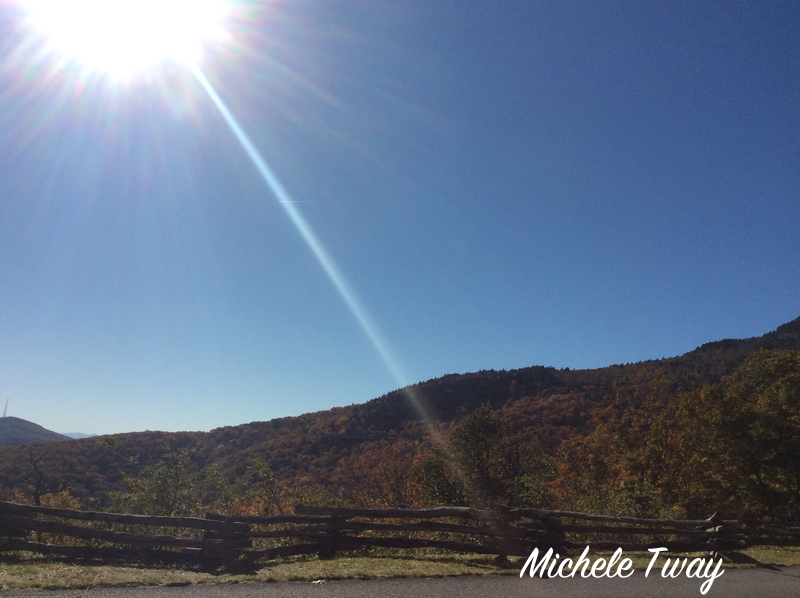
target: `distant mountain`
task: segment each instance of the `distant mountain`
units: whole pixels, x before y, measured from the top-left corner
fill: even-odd
[[[89,438],[97,436],[97,434],[90,434],[74,432],[70,432],[68,433],[62,433],[62,435],[66,436],[73,439],[78,439]]]
[[[0,419],[0,446],[11,446],[69,440],[69,437],[46,429],[39,425],[16,417],[7,416]]]

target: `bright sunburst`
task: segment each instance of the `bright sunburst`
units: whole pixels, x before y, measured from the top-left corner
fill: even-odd
[[[20,0],[27,11],[33,26],[43,34],[54,51],[79,60],[87,67],[107,72],[113,76],[124,77],[146,69],[166,60],[196,61],[204,43],[221,37],[226,10],[225,0]]]

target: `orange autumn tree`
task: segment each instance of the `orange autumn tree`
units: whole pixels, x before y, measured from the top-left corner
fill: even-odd
[[[356,506],[368,508],[409,507],[419,506],[420,488],[414,475],[415,459],[420,448],[420,441],[400,438],[392,441],[386,440],[372,442],[359,452],[355,452],[339,461],[329,482],[339,495],[351,498]]]
[[[623,513],[640,516],[685,516],[681,498],[687,486],[684,464],[692,449],[691,437],[686,434],[684,411],[678,398],[680,394],[662,373],[641,371],[630,378],[615,382],[611,394],[606,397],[606,406],[597,410],[590,421],[590,432],[584,436],[576,436],[562,443],[557,455],[557,476],[551,483],[551,489],[565,507],[592,512]]]

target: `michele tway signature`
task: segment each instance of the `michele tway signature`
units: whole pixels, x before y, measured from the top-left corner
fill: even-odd
[[[541,577],[550,577],[573,578],[579,573],[581,577],[607,578],[629,578],[633,573],[633,565],[630,558],[623,558],[622,548],[618,548],[609,559],[597,558],[592,562],[588,557],[589,545],[575,561],[570,558],[563,558],[551,548],[539,558],[539,549],[535,548],[525,563],[520,573],[522,578],[527,569],[531,578],[537,574]],[[700,589],[702,595],[706,595],[714,581],[725,572],[721,570],[722,557],[714,565],[714,559],[700,557],[691,559],[685,558],[667,558],[661,570],[661,577],[666,578],[676,578],[684,574],[689,578],[705,579]],[[647,549],[653,554],[644,575],[648,577],[660,554],[667,551],[666,547]]]

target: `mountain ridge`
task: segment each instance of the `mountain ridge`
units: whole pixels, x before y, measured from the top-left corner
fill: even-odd
[[[336,476],[341,463],[385,443],[403,442],[412,447],[430,446],[429,429],[407,399],[407,389],[417,392],[437,420],[431,423],[444,436],[469,413],[488,403],[528,450],[552,450],[561,442],[585,431],[594,410],[604,405],[615,384],[622,384],[639,373],[663,373],[676,389],[690,390],[716,383],[732,373],[750,354],[761,349],[800,349],[800,317],[758,337],[712,341],[680,356],[594,369],[575,370],[538,366],[509,370],[488,370],[463,374],[449,374],[391,392],[363,403],[300,415],[212,429],[208,432],[138,432],[102,436],[43,446],[42,466],[48,473],[48,488],[66,488],[86,504],[103,507],[110,505],[110,493],[119,489],[122,479],[137,476],[145,467],[158,462],[164,454],[184,450],[192,452],[191,467],[197,472],[215,468],[231,483],[241,483],[250,475],[249,464],[258,458],[267,460],[277,479],[299,484],[329,484]],[[23,489],[29,486],[28,448],[7,447],[0,449],[0,488]]]

